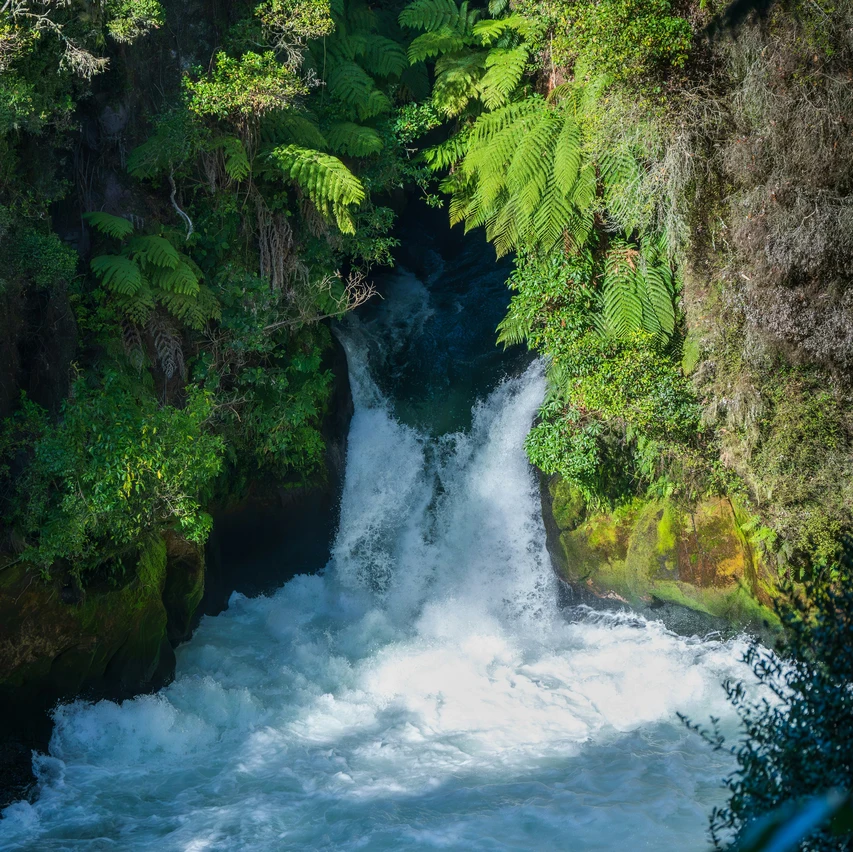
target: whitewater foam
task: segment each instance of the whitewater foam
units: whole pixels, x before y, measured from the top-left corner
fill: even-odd
[[[538,364],[502,384],[475,409],[471,431],[434,439],[398,422],[367,370],[366,341],[355,326],[347,335],[357,409],[352,423],[340,526],[331,561],[322,574],[297,577],[272,596],[250,599],[234,594],[226,613],[203,620],[192,641],[179,648],[176,681],[160,693],[123,702],[75,703],[58,708],[50,755],[36,757],[39,796],[8,808],[0,825],[0,848],[27,850],[169,850],[444,849],[704,850],[707,812],[721,797],[719,781],[729,765],[679,724],[677,710],[699,717],[728,714],[719,681],[740,672],[741,643],[679,638],[659,624],[621,613],[561,612],[546,551],[535,481],[522,452],[523,439],[542,397],[544,380]]]

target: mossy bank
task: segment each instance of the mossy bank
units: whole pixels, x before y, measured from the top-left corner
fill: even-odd
[[[570,602],[627,605],[644,612],[653,611],[675,629],[741,631],[770,635],[779,625],[772,603],[779,593],[777,579],[755,550],[742,530],[735,506],[727,498],[707,497],[686,508],[671,499],[635,499],[609,512],[589,512],[578,490],[558,476],[542,477],[542,504],[550,554],[557,573],[571,591]]]

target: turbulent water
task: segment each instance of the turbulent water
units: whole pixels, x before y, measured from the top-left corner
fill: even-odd
[[[719,781],[729,767],[677,721],[677,710],[702,718],[727,714],[719,681],[739,671],[740,644],[680,638],[659,625],[623,613],[561,612],[546,551],[536,485],[523,453],[522,442],[544,392],[541,368],[535,363],[497,384],[474,408],[465,430],[445,434],[438,427],[404,425],[385,386],[376,383],[378,353],[388,359],[423,334],[434,308],[423,285],[401,272],[395,296],[370,321],[352,322],[342,335],[350,357],[355,404],[339,530],[330,563],[321,574],[297,577],[268,598],[234,596],[226,613],[204,620],[191,642],[178,649],[177,680],[162,692],[122,703],[74,704],[59,708],[49,756],[38,756],[39,796],[8,808],[0,827],[0,848],[27,850],[355,850],[704,850],[708,810],[721,799]]]

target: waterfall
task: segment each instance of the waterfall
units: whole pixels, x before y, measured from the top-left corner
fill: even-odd
[[[731,765],[681,726],[675,713],[729,718],[720,681],[742,674],[742,643],[683,638],[629,613],[561,612],[545,546],[536,482],[523,454],[523,441],[544,391],[542,367],[535,363],[498,384],[473,408],[470,429],[443,435],[402,422],[372,373],[371,356],[421,329],[429,299],[411,299],[404,313],[390,307],[371,323],[352,320],[341,332],[350,360],[355,402],[339,528],[331,561],[321,573],[297,577],[268,597],[233,596],[227,612],[203,620],[191,642],[179,647],[176,680],[161,692],[124,701],[60,705],[49,754],[36,757],[38,798],[9,807],[0,826],[0,848],[11,850],[155,850],[169,852],[366,849],[371,850],[705,850],[707,812],[723,798],[719,782]],[[400,285],[416,291],[420,284],[401,272]]]

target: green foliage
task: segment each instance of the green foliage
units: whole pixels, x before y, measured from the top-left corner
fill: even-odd
[[[554,62],[572,67],[576,62],[585,74],[598,75],[605,74],[618,80],[648,83],[648,78],[669,68],[680,68],[685,64],[692,42],[692,28],[688,20],[675,14],[670,0],[602,0],[596,3],[577,0],[556,5],[554,46]]]
[[[7,264],[2,275],[16,278],[26,284],[34,283],[37,287],[49,289],[70,282],[76,275],[78,259],[76,253],[53,233],[47,233],[30,226],[13,228],[7,243],[7,250],[0,253]]]
[[[274,163],[290,178],[296,182],[325,217],[334,219],[342,233],[355,233],[350,207],[360,205],[366,196],[361,183],[339,159],[315,150],[303,148],[295,145],[287,145],[273,150],[270,156]]]
[[[464,220],[466,229],[485,225],[487,237],[494,243],[499,256],[522,247],[551,252],[565,236],[581,246],[591,235],[596,187],[594,166],[583,156],[581,131],[574,117],[575,111],[568,103],[555,108],[541,99],[533,97],[484,114],[476,120],[468,137],[465,155],[460,168],[443,185],[454,193],[450,207],[451,224]]]
[[[661,238],[655,239],[644,238],[638,247],[625,239],[612,241],[608,248],[602,287],[604,323],[607,331],[623,339],[635,332],[643,331],[666,338],[674,333],[676,320],[674,302],[676,291],[674,278],[664,242]]]
[[[331,33],[334,28],[327,0],[265,0],[256,7],[255,14],[260,20],[264,28],[272,37],[273,42],[278,49],[290,47],[310,39],[321,38]]]
[[[383,142],[377,131],[372,128],[358,125],[351,122],[337,122],[329,127],[326,134],[329,145],[333,151],[356,157],[365,157],[379,152],[383,146]]]
[[[741,737],[730,747],[717,727],[705,736],[715,748],[731,750],[739,767],[725,780],[731,796],[725,806],[714,811],[711,823],[716,848],[744,849],[761,835],[762,820],[779,808],[796,806],[802,799],[835,790],[853,790],[853,770],[849,757],[849,732],[853,727],[853,652],[848,637],[853,618],[853,578],[843,575],[835,585],[809,585],[805,599],[793,597],[780,614],[786,630],[784,643],[775,655],[756,643],[749,648],[744,657],[758,684],[726,683],[726,692],[741,721]],[[789,847],[807,852],[827,852],[849,848],[851,823],[849,817],[838,827],[844,836],[835,835],[829,824],[812,824],[807,836]],[[845,801],[840,795],[835,810]],[[737,841],[730,847],[732,833]]]
[[[548,395],[525,445],[532,462],[548,473],[559,472],[582,492],[589,505],[603,508],[634,493],[639,485],[668,489],[665,481],[671,469],[693,455],[698,443],[699,411],[692,389],[678,368],[677,351],[673,351],[665,336],[634,326],[617,337],[607,329],[606,310],[612,252],[590,248],[568,256],[552,252],[543,259],[521,254],[509,284],[515,292],[507,316],[499,326],[499,341],[508,344],[524,342],[550,359]]]
[[[277,60],[274,52],[268,51],[262,54],[250,51],[242,55],[238,60],[221,51],[216,54],[214,68],[211,73],[196,80],[186,78],[185,83],[188,99],[188,108],[195,116],[208,117],[240,123],[253,121],[269,112],[283,109],[306,91],[303,82],[294,72]]]
[[[118,374],[108,372],[99,388],[91,389],[83,379],[76,383],[58,424],[52,426],[41,409],[26,400],[20,412],[7,427],[34,437],[32,459],[18,483],[8,510],[28,543],[22,557],[45,571],[64,561],[78,577],[108,556],[132,549],[145,534],[171,527],[193,542],[204,543],[210,528],[210,518],[202,511],[201,502],[222,465],[223,442],[207,430],[212,405],[209,395],[191,390],[185,408],[160,407],[151,395]]]
[[[97,255],[91,259],[91,269],[104,287],[116,297],[116,304],[127,318],[135,325],[144,325],[150,317],[156,303],[160,304],[176,317],[198,331],[211,319],[219,316],[218,303],[208,289],[202,290],[200,269],[189,256],[178,251],[168,239],[161,235],[145,235],[128,238],[118,254]],[[126,219],[99,212],[86,214],[87,220],[100,232],[115,239],[126,239],[133,230],[133,225]]]
[[[162,26],[164,22],[164,13],[159,0],[108,0],[106,7],[109,18],[107,25],[107,31],[112,38],[121,43],[131,43],[148,34],[151,30]]]
[[[328,330],[322,326],[306,326],[292,333],[276,323],[280,316],[279,295],[272,292],[265,280],[229,269],[219,285],[223,308],[221,324],[224,345],[214,353],[204,353],[195,366],[196,378],[218,401],[214,420],[218,433],[224,436],[232,475],[238,480],[229,484],[230,490],[239,491],[239,481],[260,473],[279,479],[286,477],[303,481],[317,474],[322,465],[325,445],[319,431],[320,417],[324,413],[332,378],[322,363],[322,355],[330,342]]]
[[[107,236],[122,240],[134,232],[134,224],[128,219],[103,212],[96,211],[84,214],[84,219],[99,231]]]

